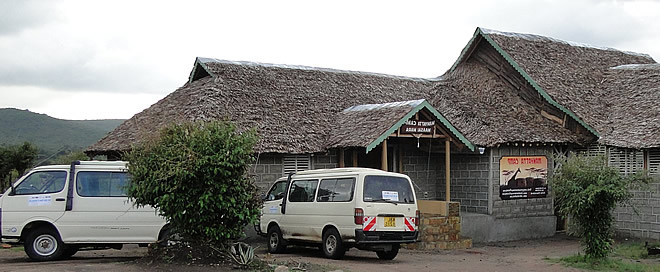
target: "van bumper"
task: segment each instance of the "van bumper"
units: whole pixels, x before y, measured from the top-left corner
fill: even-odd
[[[413,243],[417,242],[418,232],[419,231],[365,231],[361,229],[356,229],[355,234],[356,244],[388,244],[399,243],[397,244],[406,243]]]

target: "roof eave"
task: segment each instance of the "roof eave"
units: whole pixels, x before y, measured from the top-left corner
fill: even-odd
[[[366,146],[366,153],[372,150],[382,142],[393,133],[415,114],[425,107],[428,110],[458,139],[467,147],[472,151],[476,150],[475,149],[474,145],[461,133],[445,118],[426,101],[422,101],[421,103],[414,108],[396,123],[373,141]]]

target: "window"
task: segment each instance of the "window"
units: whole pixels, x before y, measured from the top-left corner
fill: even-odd
[[[364,183],[364,193],[363,200],[366,202],[372,202],[379,201],[404,203],[414,203],[414,197],[412,189],[407,179],[401,177],[383,176],[366,176]]]
[[[77,191],[80,196],[91,197],[122,197],[126,196],[126,187],[129,182],[129,177],[127,172],[98,172],[86,171],[77,173],[76,185]]]
[[[352,200],[353,196],[355,180],[354,178],[341,178],[339,179],[325,179],[321,181],[318,192],[317,201],[320,202],[347,202]]]
[[[633,174],[640,171],[644,169],[644,152],[641,150],[629,149],[625,148],[609,147],[609,155],[608,162],[609,166],[616,168],[623,175]]]
[[[20,183],[15,189],[15,195],[37,194],[41,194],[54,193],[62,191],[66,182],[67,173],[64,171],[45,171],[41,172],[36,172],[31,174]]]
[[[660,149],[649,149],[647,154],[648,154],[647,162],[649,174],[654,175],[660,175]]]
[[[292,182],[291,188],[289,192],[289,197],[288,202],[313,202],[314,200],[316,190],[318,181],[316,180],[297,180]]]
[[[286,190],[286,181],[279,181],[273,185],[269,192],[268,192],[266,200],[269,201],[277,200],[282,199]]]
[[[294,173],[302,171],[311,169],[311,163],[309,155],[285,155],[283,158],[283,166],[284,174]]]

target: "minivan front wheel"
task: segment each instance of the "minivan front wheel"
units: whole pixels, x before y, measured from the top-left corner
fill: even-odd
[[[331,228],[326,231],[323,236],[322,247],[323,252],[326,257],[334,259],[341,259],[344,255],[346,251],[343,244],[341,237],[335,228]]]
[[[394,244],[393,246],[392,244],[392,249],[388,251],[376,251],[376,253],[379,258],[379,259],[386,260],[391,260],[395,258],[397,256],[400,246],[399,244]]]
[[[267,232],[268,244],[268,251],[271,253],[281,253],[285,250],[286,246],[286,242],[283,240],[281,231],[278,226],[272,226],[270,227],[269,227]]]
[[[51,228],[39,228],[28,233],[25,240],[24,249],[29,258],[36,261],[48,261],[60,259],[63,255],[65,248],[57,232]]]

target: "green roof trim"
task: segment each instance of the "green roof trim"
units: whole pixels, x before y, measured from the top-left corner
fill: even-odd
[[[500,55],[504,57],[507,62],[524,77],[527,82],[531,84],[536,91],[549,103],[568,115],[597,137],[600,137],[599,133],[593,128],[587,124],[582,120],[573,112],[552,99],[550,95],[533,80],[531,76],[522,69],[513,58],[494,41],[492,39],[488,34],[483,32],[481,28],[477,28],[472,38],[465,47],[456,61],[451,67],[450,71],[453,71],[464,58],[478,37],[483,37]]]
[[[189,77],[189,83],[192,83],[194,80],[194,78],[198,71],[198,67],[200,67],[208,74],[212,76],[214,75],[214,74],[210,72],[206,66],[205,62],[201,61],[200,58],[201,57],[196,57],[194,66]]]
[[[366,147],[366,154],[372,150],[398,129],[408,120],[415,114],[424,108],[430,111],[449,131],[472,151],[476,150],[475,149],[474,145],[462,134],[443,116],[425,100],[418,105],[414,108],[401,119],[394,125],[378,137],[371,143]]]

